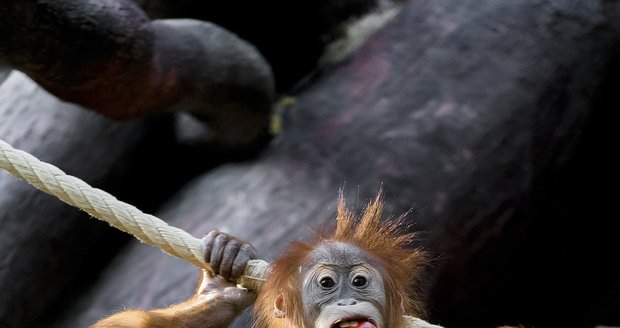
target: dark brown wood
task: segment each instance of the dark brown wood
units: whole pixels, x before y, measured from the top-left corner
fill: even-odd
[[[611,113],[618,105],[619,49],[599,1],[451,1],[424,0],[407,2],[400,16],[372,38],[349,62],[325,72],[321,78],[298,95],[298,103],[286,111],[284,131],[256,161],[226,165],[197,178],[167,203],[158,215],[198,236],[216,227],[254,242],[263,258],[272,259],[290,241],[308,235],[311,228],[332,221],[338,188],[344,187],[351,202],[359,207],[383,185],[386,190],[387,212],[397,215],[413,207],[412,228],[421,232],[421,243],[437,258],[429,275],[429,303],[433,321],[452,327],[486,327],[518,323],[540,327],[591,327],[598,324],[619,324],[620,272],[610,264],[619,255],[611,218],[613,199],[601,187],[616,166],[609,161],[611,148]],[[99,280],[58,323],[57,327],[85,326],[105,315],[126,307],[147,308],[165,306],[190,296],[197,270],[148,247],[134,242],[102,274]]]
[[[608,23],[614,28],[615,28],[617,33],[620,34],[620,1],[616,0],[601,0],[604,10],[605,15],[608,19]]]
[[[176,0],[135,0],[151,18],[169,18],[188,17],[213,22],[233,32],[257,47],[273,68],[276,84],[280,92],[288,92],[302,79],[315,70],[317,62],[329,42],[342,35],[341,24],[366,13],[377,6],[378,0],[299,0],[295,1],[279,0],[264,1],[260,2],[249,0],[226,1]]]
[[[236,146],[251,144],[265,137],[274,96],[273,78],[270,67],[254,47],[231,33],[213,24],[195,20],[163,20],[151,21],[140,8],[128,0],[96,1],[66,0],[30,0],[26,1],[8,0],[0,5],[0,57],[29,76],[51,93],[65,100],[76,103],[116,119],[126,119],[167,111],[180,110],[192,113],[208,123],[214,134],[222,142]]]

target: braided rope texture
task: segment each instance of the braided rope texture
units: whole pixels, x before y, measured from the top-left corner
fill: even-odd
[[[100,189],[94,188],[78,178],[68,175],[58,168],[52,165],[41,161],[28,153],[16,149],[0,139],[0,167],[15,176],[29,183],[38,189],[56,197],[68,204],[78,208],[122,231],[131,234],[141,241],[159,248],[172,255],[189,262],[200,268],[210,269],[209,265],[204,261],[201,241],[183,230],[169,225],[162,220],[152,215],[144,213],[135,207],[119,200],[110,194]],[[268,270],[268,263],[261,260],[251,260],[238,283],[244,287],[256,291],[264,280]]]

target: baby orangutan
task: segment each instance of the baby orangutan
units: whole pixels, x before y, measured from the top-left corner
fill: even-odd
[[[390,328],[437,327],[422,320],[405,316],[418,316],[423,314],[423,308],[415,287],[425,260],[424,252],[408,247],[414,236],[409,233],[400,233],[402,219],[381,224],[382,198],[378,197],[368,205],[359,221],[345,208],[344,199],[339,201],[336,230],[329,235],[318,232],[313,243],[293,242],[281,257],[272,263],[268,277],[258,294],[255,307],[256,328]],[[94,327],[156,328],[227,327],[241,311],[252,303],[255,295],[237,288],[226,279],[233,280],[240,275],[248,260],[254,258],[255,252],[250,245],[219,232],[211,232],[205,239],[205,258],[213,267],[218,277],[203,271],[203,278],[195,296],[186,302],[169,308],[145,312],[137,311],[128,311],[117,314],[97,323]]]

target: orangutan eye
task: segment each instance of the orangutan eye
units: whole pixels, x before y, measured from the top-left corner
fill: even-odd
[[[364,287],[367,283],[367,279],[363,276],[359,275],[355,277],[352,282],[352,285],[356,287]]]
[[[335,286],[335,281],[330,277],[322,277],[319,282],[322,287],[325,288],[331,288]]]

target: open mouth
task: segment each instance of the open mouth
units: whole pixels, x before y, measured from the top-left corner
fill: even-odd
[[[376,328],[376,322],[371,318],[365,318],[357,317],[355,318],[346,318],[340,319],[336,321],[332,324],[330,328],[345,328],[349,327],[354,328]]]

